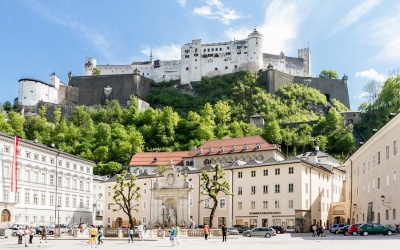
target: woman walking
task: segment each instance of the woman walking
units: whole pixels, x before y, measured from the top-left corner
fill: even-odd
[[[103,244],[103,240],[102,242],[101,238],[103,235],[103,233],[101,227],[98,227],[98,245]]]
[[[45,225],[44,228],[43,227],[41,237],[40,244],[43,239],[44,239],[46,244],[47,242],[47,228]]]
[[[205,240],[208,240],[208,238],[210,227],[206,224],[205,223],[203,230],[205,238]]]
[[[30,236],[30,230],[28,226],[26,226],[24,232],[25,247],[28,247],[28,244]]]
[[[129,238],[128,243],[132,242],[133,244],[134,242],[134,232],[133,227],[130,227],[129,230]]]

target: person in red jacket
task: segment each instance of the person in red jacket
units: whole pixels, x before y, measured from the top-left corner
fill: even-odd
[[[206,224],[205,224],[203,229],[204,231],[205,240],[209,239],[208,238],[210,227]]]

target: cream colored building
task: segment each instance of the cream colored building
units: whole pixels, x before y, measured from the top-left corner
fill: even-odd
[[[346,210],[349,221],[356,223],[366,223],[373,222],[380,223],[384,225],[389,224],[393,226],[400,223],[400,219],[397,214],[400,207],[400,199],[397,197],[400,190],[399,181],[396,174],[400,171],[399,163],[400,159],[398,150],[400,129],[400,116],[397,115],[378,131],[358,150],[345,162],[347,177],[347,205]]]
[[[165,221],[168,209],[172,208],[176,216],[178,225],[188,227],[192,222],[198,225],[208,224],[210,212],[206,207],[212,207],[212,200],[201,194],[201,173],[205,170],[212,172],[216,163],[221,163],[226,173],[226,178],[230,185],[230,191],[231,195],[219,194],[219,202],[213,222],[214,228],[220,227],[224,224],[229,226],[237,224],[252,226],[264,226],[281,225],[287,227],[288,231],[294,231],[297,226],[300,231],[308,231],[312,223],[326,227],[330,224],[345,220],[344,190],[343,186],[345,174],[341,169],[328,164],[318,163],[327,155],[318,151],[314,154],[309,154],[302,159],[295,157],[286,159],[276,145],[269,144],[259,136],[209,141],[182,158],[185,168],[177,172],[175,167],[171,167],[159,176],[153,173],[144,172],[137,176],[137,185],[141,187],[142,196],[139,202],[139,212],[135,214],[135,218],[150,228],[168,225],[169,221]],[[116,208],[112,199],[115,177],[105,181],[106,194],[105,199],[105,226],[116,227],[128,224],[127,216],[121,211],[112,212]],[[168,179],[172,174],[177,182],[169,185],[158,186],[154,183],[169,183]],[[145,159],[154,159],[149,152]],[[169,165],[176,165],[172,160]],[[159,163],[166,166],[165,161]]]

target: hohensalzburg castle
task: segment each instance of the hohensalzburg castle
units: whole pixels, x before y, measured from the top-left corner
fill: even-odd
[[[130,65],[98,65],[95,58],[87,57],[85,63],[85,72],[86,76],[92,75],[93,69],[96,68],[100,70],[102,75],[131,74],[137,69],[141,75],[157,82],[181,79],[181,84],[200,81],[202,77],[211,77],[241,71],[246,71],[257,72],[260,70],[266,70],[269,65],[272,65],[275,69],[288,74],[296,76],[311,76],[311,54],[309,48],[298,50],[298,58],[287,57],[282,53],[279,55],[275,55],[263,53],[263,35],[255,29],[246,39],[226,42],[206,44],[202,44],[201,39],[194,40],[190,43],[183,45],[181,49],[181,60],[170,60],[166,61],[156,60],[150,55],[150,60],[142,62],[134,62]]]

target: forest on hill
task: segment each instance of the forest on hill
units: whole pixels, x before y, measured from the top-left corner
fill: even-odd
[[[45,118],[46,109],[43,105],[39,110],[39,115],[35,117],[22,117],[17,112],[10,110],[7,115],[0,113],[0,130],[13,135],[17,135],[32,140],[36,139],[47,145],[54,143],[60,150],[92,160],[96,163],[94,174],[114,174],[119,172],[122,166],[128,165],[131,157],[136,153],[146,151],[168,151],[189,150],[193,146],[198,146],[209,140],[223,138],[260,135],[270,143],[281,145],[283,153],[289,156],[312,150],[317,146],[322,150],[343,161],[358,148],[352,134],[352,125],[345,125],[341,116],[338,112],[348,110],[345,106],[336,100],[332,100],[333,106],[327,103],[326,97],[317,90],[300,84],[291,84],[278,89],[276,96],[267,92],[256,74],[245,72],[212,78],[205,78],[200,82],[195,84],[190,91],[180,90],[176,82],[166,82],[153,85],[148,100],[151,105],[145,112],[139,112],[136,99],[132,98],[130,107],[121,107],[117,101],[111,101],[106,106],[88,110],[83,106],[77,106],[70,120],[61,119],[61,112],[58,108],[54,113],[54,123]],[[249,123],[249,117],[255,114],[265,116],[265,128],[261,129]]]

